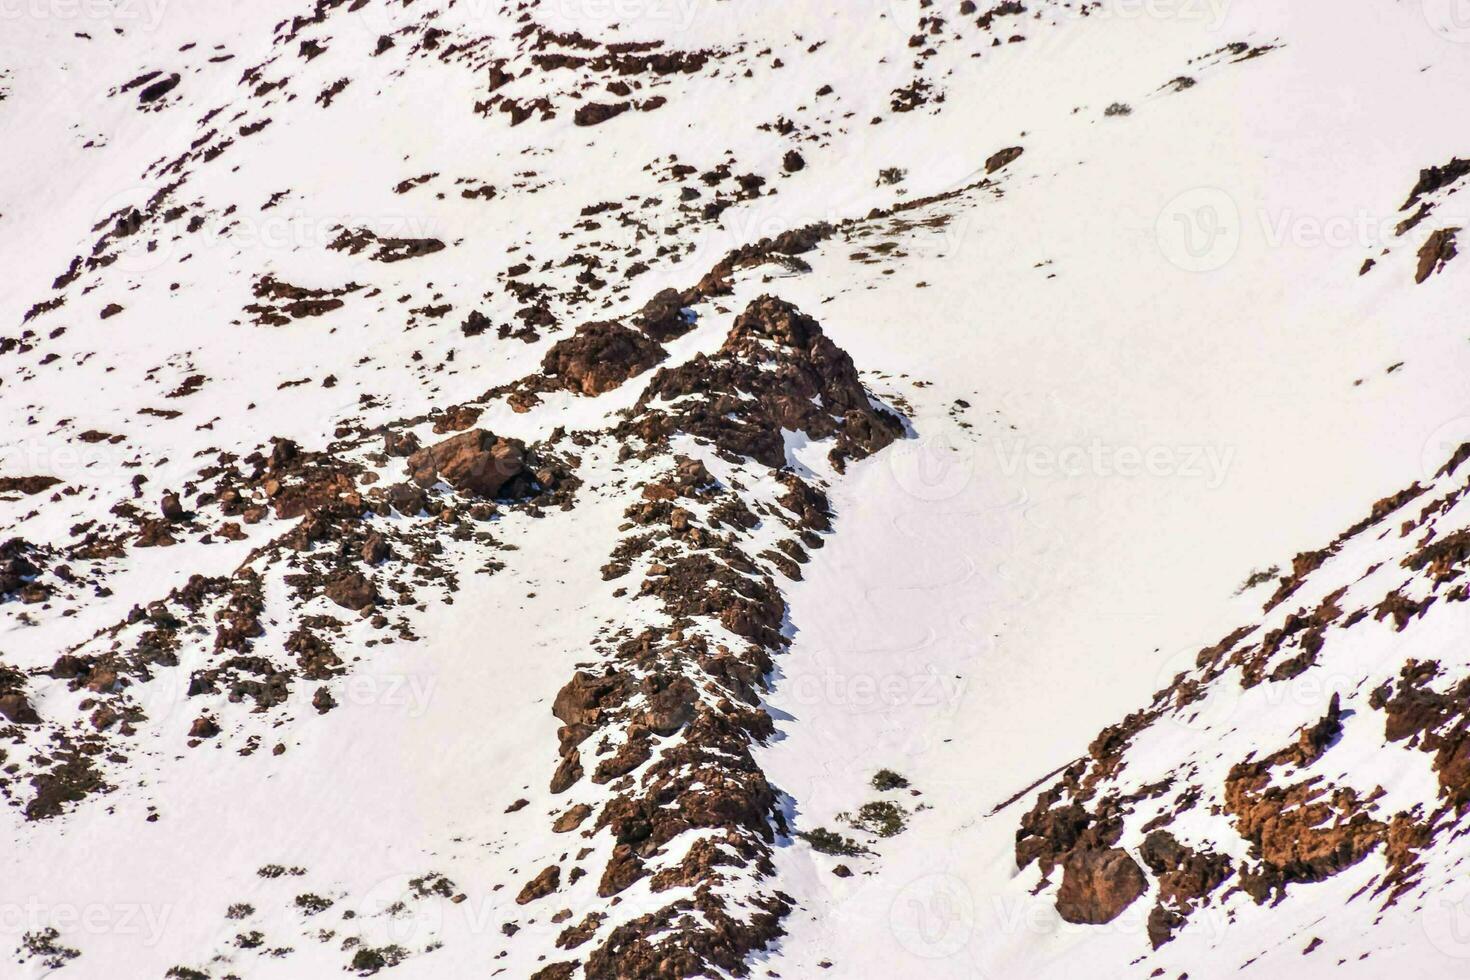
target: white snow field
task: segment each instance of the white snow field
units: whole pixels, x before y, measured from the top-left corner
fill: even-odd
[[[1467,268],[1456,252],[1470,170],[1456,95],[1470,90],[1470,30],[1448,0],[1101,0],[801,0],[0,0],[0,798],[0,978],[528,977],[1463,977],[1470,968],[1470,894],[1463,877],[1470,766]]]

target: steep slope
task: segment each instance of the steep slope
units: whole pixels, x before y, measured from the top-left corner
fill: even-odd
[[[1147,707],[1103,731],[1022,818],[1016,845],[1017,866],[1039,868],[1045,886],[1060,875],[1055,909],[1069,923],[1109,923],[1135,903],[1149,906],[1146,935],[1155,949],[1169,942],[1198,913],[1215,919],[1209,942],[1232,942],[1238,903],[1272,907],[1273,944],[1254,936],[1236,947],[1244,965],[1275,953],[1287,943],[1337,962],[1367,956],[1361,936],[1324,922],[1313,889],[1341,875],[1354,888],[1337,914],[1359,929],[1424,943],[1453,958],[1462,948],[1454,923],[1455,867],[1465,859],[1458,829],[1466,804],[1463,665],[1451,653],[1463,629],[1466,547],[1466,442],[1431,480],[1386,498],[1324,548],[1298,554],[1265,605],[1266,618],[1233,631],[1198,655]]]
[[[1469,80],[1451,30],[1410,7],[904,2],[808,4],[271,0],[267,3],[35,8],[8,22],[0,78],[3,145],[0,418],[0,787],[12,841],[0,870],[0,952],[21,975],[180,977],[849,975],[1226,975],[1242,967],[1457,975],[1452,912],[1462,669],[1448,644],[1460,606],[1465,466],[1443,465],[1465,439],[1461,211],[1467,151],[1437,101]],[[1299,559],[1263,618],[1259,585],[1229,596],[1261,559],[1319,546],[1381,496],[1370,521]]]

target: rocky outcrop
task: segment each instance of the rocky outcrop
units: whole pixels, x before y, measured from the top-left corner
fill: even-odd
[[[634,324],[655,342],[664,343],[676,339],[690,331],[694,324],[694,316],[684,295],[669,287],[654,295],[633,318]]]
[[[710,440],[730,458],[748,457],[774,469],[786,466],[784,431],[801,431],[814,440],[834,439],[829,456],[839,471],[846,459],[859,458],[880,450],[902,434],[902,424],[893,414],[872,405],[849,357],[823,333],[814,320],[779,298],[764,296],[752,302],[736,320],[724,344],[714,356],[699,355],[676,368],[659,370],[653,377],[638,404],[645,416],[633,429],[646,440],[664,438],[669,432],[682,431]],[[678,407],[661,407],[675,401]]]
[[[1461,230],[1457,227],[1450,227],[1437,230],[1429,236],[1419,250],[1415,279],[1416,284],[1421,284],[1434,274],[1442,270],[1448,262],[1458,254],[1456,244],[1456,234]]]
[[[591,396],[599,395],[618,387],[629,379],[649,369],[666,358],[667,354],[659,344],[639,332],[613,322],[596,322],[579,326],[573,335],[553,345],[544,356],[541,367],[554,386]]]
[[[547,446],[528,447],[475,429],[425,448],[398,429],[389,429],[377,454],[377,434],[363,434],[356,443],[312,451],[284,438],[243,457],[222,453],[176,491],[161,492],[154,518],[131,506],[117,508],[140,526],[132,546],[159,545],[194,536],[241,540],[250,526],[256,543],[237,570],[226,576],[196,576],[99,633],[97,640],[58,657],[50,673],[83,696],[81,720],[37,709],[0,666],[0,714],[57,747],[0,773],[0,794],[18,800],[30,819],[48,819],[112,787],[107,771],[124,767],[135,736],[152,722],[162,681],[172,675],[182,698],[201,700],[192,739],[244,740],[240,755],[254,753],[262,735],[241,736],[250,715],[272,713],[288,703],[299,679],[317,684],[311,704],[322,714],[339,704],[331,683],[352,669],[333,648],[342,609],[361,617],[370,630],[412,636],[393,612],[400,603],[418,601],[417,590],[455,591],[440,533],[469,537],[473,523],[487,521],[499,509],[568,506],[578,483],[564,460]],[[53,595],[47,572],[55,555],[15,538],[0,546],[0,596],[33,602]],[[405,455],[427,484],[379,485],[379,472],[403,466]],[[276,623],[287,636],[281,647],[261,648],[260,638]],[[124,553],[86,543],[90,552],[110,556]],[[180,654],[190,646],[192,667],[184,672]],[[405,520],[379,522],[396,510]],[[86,743],[73,735],[80,722]]]
[[[1232,863],[1227,856],[1211,852],[1201,852],[1182,844],[1167,830],[1155,830],[1146,837],[1139,849],[1140,858],[1158,880],[1158,901],[1150,913],[1147,925],[1150,942],[1156,949],[1172,937],[1173,931],[1184,922],[1190,910],[1209,896],[1234,873]]]
[[[43,549],[17,536],[0,544],[0,602],[15,597],[28,604],[42,602],[50,593],[50,587],[39,579],[42,573]]]
[[[526,884],[516,898],[517,904],[524,905],[546,896],[557,890],[560,883],[560,868],[557,864],[546,867]]]
[[[324,591],[327,597],[337,605],[349,610],[358,611],[372,606],[378,598],[376,589],[371,580],[359,572],[353,571],[340,571],[327,580]]]
[[[366,228],[350,229],[343,228],[327,248],[356,255],[367,250],[369,260],[384,263],[393,263],[429,255],[442,251],[446,247],[443,241],[433,238],[383,237]]]
[[[0,477],[0,494],[16,493],[27,496],[38,494],[60,483],[60,479],[50,476]]]
[[[615,103],[602,103],[590,102],[578,107],[574,114],[574,121],[577,126],[586,127],[595,126],[627,111],[631,108],[631,103],[626,101]]]
[[[1113,848],[1104,850],[1077,850],[1070,854],[1063,864],[1063,878],[1057,894],[1056,905],[1059,914],[1066,922],[1102,925],[1115,919],[1145,891],[1146,878],[1136,862],[1124,850]]]
[[[24,693],[16,691],[0,694],[0,719],[19,725],[32,725],[39,724],[40,718]]]
[[[1237,890],[1259,903],[1276,903],[1356,866],[1372,853],[1383,853],[1388,867],[1373,890],[1387,906],[1414,892],[1426,849],[1461,833],[1470,800],[1470,676],[1444,682],[1441,663],[1393,659],[1400,646],[1382,638],[1385,659],[1361,655],[1374,631],[1410,632],[1435,603],[1470,601],[1464,582],[1470,563],[1470,536],[1461,526],[1470,497],[1470,444],[1457,449],[1428,486],[1418,483],[1385,498],[1324,548],[1300,554],[1264,608],[1265,615],[1199,652],[1192,670],[1182,671],[1142,709],[1103,731],[1080,759],[1041,792],[1016,833],[1016,864],[1040,867],[1043,888],[1055,866],[1064,869],[1056,907],[1069,922],[1103,923],[1141,893],[1152,877],[1159,898],[1148,919],[1148,937],[1156,948],[1185,928],[1192,912]],[[1227,733],[1249,732],[1250,722],[1227,711],[1245,692],[1312,679],[1326,669],[1341,689],[1282,746],[1251,744],[1216,782],[1199,779],[1200,768],[1219,759],[1219,737],[1199,713],[1213,705],[1228,718]],[[1430,755],[1439,791],[1405,809],[1385,810],[1383,784],[1360,772],[1363,740],[1377,737],[1388,759],[1398,744]],[[1161,770],[1158,759],[1148,761],[1149,783],[1132,776],[1133,747],[1144,735],[1178,754]],[[1345,772],[1331,761],[1348,725],[1358,725],[1356,759]],[[1121,843],[1135,840],[1146,876]],[[1249,858],[1236,861],[1225,855],[1244,842]],[[1176,817],[1196,810],[1186,835]],[[1144,823],[1136,815],[1146,802],[1153,816]],[[1340,646],[1360,651],[1337,659]],[[1302,703],[1299,697],[1284,701],[1288,711]]]
[[[611,623],[599,666],[578,669],[553,699],[561,758],[551,775],[550,790],[570,801],[551,828],[561,834],[590,821],[589,837],[606,832],[615,843],[598,879],[598,895],[615,900],[638,888],[656,896],[678,889],[680,897],[632,921],[588,921],[574,937],[589,949],[581,966],[586,977],[683,976],[748,972],[749,954],[776,939],[792,902],[772,886],[772,847],[786,825],[773,787],[751,750],[775,732],[772,719],[759,705],[765,681],[789,641],[783,629],[787,606],[778,584],[832,526],[827,495],[786,468],[783,429],[830,442],[834,466],[879,450],[903,431],[897,418],[872,402],[849,359],[808,315],[770,295],[753,302],[735,322],[719,352],[653,375],[628,419],[611,436],[627,455],[664,464],[625,509],[625,534],[603,571],[613,581],[639,572],[635,598],[651,602],[668,626]],[[715,479],[702,461],[674,454],[670,441],[693,435],[727,460],[740,476],[729,485]],[[785,548],[752,553],[749,543],[759,522],[752,508],[762,509]],[[675,298],[667,296],[652,321],[686,320]],[[729,887],[736,877],[756,883],[754,891]]]
[[[991,174],[1003,168],[1021,156],[1025,148],[1018,146],[1011,146],[998,151],[986,159],[985,169],[987,174]]]
[[[415,484],[428,489],[441,479],[458,491],[467,495],[493,499],[510,483],[523,475],[525,470],[525,445],[517,440],[501,438],[483,429],[472,429],[415,452],[406,462],[406,470]]]

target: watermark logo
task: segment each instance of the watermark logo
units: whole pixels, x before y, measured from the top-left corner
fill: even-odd
[[[134,681],[127,690],[130,697],[135,701],[150,724],[161,729],[175,728],[181,731],[187,729],[187,724],[182,722],[183,717],[188,714],[193,706],[188,703],[191,671],[182,666],[160,666],[154,669],[152,678],[146,681]],[[176,719],[181,724],[173,724]]]
[[[1048,14],[1053,24],[1061,20],[1104,21],[1139,21],[1148,20],[1184,22],[1203,25],[1206,30],[1213,32],[1223,29],[1229,12],[1230,0],[1098,0],[1088,3],[1072,4],[1049,9]],[[933,9],[915,0],[887,0],[879,8],[893,28],[911,34],[916,33],[918,19]],[[1034,29],[1035,22],[1023,8],[1012,15],[1000,14],[991,19],[990,28],[992,33],[1003,38],[1024,28]],[[999,5],[994,1],[980,5],[981,10]],[[974,17],[966,17],[967,22],[974,23]]]
[[[349,9],[342,14],[363,33],[374,41],[380,37],[391,35],[399,27],[391,7],[395,0],[368,0],[356,9]],[[462,19],[474,20],[483,15],[482,4],[475,0],[462,9],[456,8]]]
[[[1171,708],[1164,716],[1169,723],[1194,732],[1221,731],[1238,708],[1241,692],[1237,677],[1230,672],[1199,688],[1196,700],[1181,704],[1178,690],[1167,694]],[[1187,646],[1179,649],[1165,659],[1156,678],[1157,689],[1162,691],[1173,687],[1176,678],[1182,673],[1181,683],[1187,683],[1190,678],[1199,679],[1196,663],[1200,651],[1206,644]]]
[[[1456,959],[1470,959],[1470,896],[1463,885],[1458,885],[1426,895],[1420,917],[1423,929],[1433,948],[1443,955]]]
[[[706,225],[697,243],[697,249],[712,247],[726,248],[753,245],[765,239],[773,239],[783,234],[808,225],[824,222],[836,225],[843,217],[831,210],[818,214],[800,211],[777,197],[768,195],[737,201],[722,210],[717,219]],[[700,184],[704,198],[695,199],[691,204],[696,209],[713,200],[717,189],[705,188]],[[728,194],[734,184],[728,178],[720,184]]]
[[[992,443],[1000,471],[1008,479],[1024,475],[1046,479],[1113,478],[1134,479],[1143,478],[1197,480],[1213,491],[1223,485],[1235,456],[1235,447],[1199,444],[1141,446],[1124,444],[1114,445],[1095,438],[1087,442],[1062,445],[1032,443],[1025,439],[1000,439]]]
[[[1247,233],[1269,249],[1332,249],[1349,251],[1362,256],[1377,254],[1405,240],[1413,229],[1409,214],[1398,210],[1307,211],[1259,208],[1243,211],[1231,195],[1216,187],[1196,187],[1176,195],[1159,213],[1155,230],[1159,251],[1169,262],[1189,272],[1212,272],[1225,266],[1236,256]],[[1440,203],[1435,213],[1436,224],[1447,225],[1462,223],[1470,217],[1453,199]]]
[[[400,712],[410,719],[422,718],[428,713],[437,689],[438,678],[434,675],[389,673],[372,675],[354,675],[347,678],[336,693],[344,704],[360,707],[385,708]]]
[[[1201,187],[1185,191],[1169,201],[1158,216],[1155,229],[1158,246],[1166,259],[1179,268],[1192,272],[1209,272],[1223,267],[1235,256],[1241,242],[1241,216],[1235,201],[1228,193],[1217,188]]]
[[[699,16],[705,0],[554,0],[541,9],[553,11],[559,21],[601,28],[613,23],[645,29],[658,29],[664,32],[686,32]]]
[[[137,471],[125,469],[122,465],[124,458],[108,441],[86,442],[62,434],[48,439],[30,438],[0,450],[6,471],[13,473],[56,477],[66,484],[97,486],[120,476],[128,476]]]
[[[941,431],[925,438],[902,441],[884,454],[892,477],[901,489],[912,497],[928,502],[936,502],[950,499],[964,491],[973,479],[976,461],[975,447],[970,440],[953,431]]]
[[[1229,0],[1103,0],[1091,6],[1078,5],[1075,9],[1078,17],[1085,17],[1089,20],[1109,20],[1130,21],[1149,20],[1189,22],[1205,25],[1207,30],[1214,31],[1223,28],[1229,9]]]
[[[152,31],[160,25],[165,15],[169,0],[0,0],[0,23],[28,20],[74,22],[92,22],[105,27],[138,28],[144,31]]]
[[[357,904],[360,919],[370,922],[376,934],[374,941],[391,943],[410,948],[420,941],[429,942],[439,936],[444,926],[444,904],[434,896],[424,896],[422,887],[425,880],[422,875],[403,873],[386,877],[375,884]]]
[[[1351,213],[1320,215],[1284,210],[1273,214],[1262,210],[1257,215],[1265,244],[1272,249],[1285,247],[1375,250],[1388,246],[1396,236],[1403,216],[1379,214],[1362,208]]]
[[[970,890],[959,877],[945,873],[933,873],[911,881],[895,897],[890,910],[889,923],[891,931],[901,946],[912,955],[928,959],[942,959],[957,955],[968,946],[975,929],[975,906]]]
[[[1424,17],[1430,28],[1436,35],[1448,41],[1459,44],[1470,43],[1470,0],[1421,0]]]
[[[905,708],[920,708],[954,712],[964,697],[966,682],[950,674],[942,674],[932,665],[926,665],[921,669],[880,673],[847,673],[829,670],[801,674],[793,679],[787,688],[795,704],[836,706],[851,714],[865,714]]]
[[[1163,716],[1169,724],[1197,733],[1211,732],[1217,735],[1227,730],[1242,708],[1277,718],[1289,713],[1308,724],[1325,715],[1334,696],[1344,699],[1351,697],[1360,679],[1322,665],[1302,664],[1294,676],[1271,677],[1274,671],[1304,652],[1293,643],[1277,653],[1263,679],[1249,689],[1242,687],[1240,672],[1232,668],[1206,681],[1195,664],[1202,645],[1181,648],[1165,659],[1156,678],[1157,689],[1162,692],[1174,686],[1175,678],[1182,674],[1181,683],[1194,700],[1185,700],[1178,689],[1167,693],[1169,711]],[[1195,686],[1188,684],[1191,679],[1200,682]]]
[[[148,947],[156,946],[162,939],[174,910],[173,904],[121,902],[57,903],[44,901],[34,896],[22,901],[0,901],[0,934],[17,935],[24,933],[39,933],[51,928],[64,936],[72,937],[79,934],[90,936],[129,936]]]
[[[1436,474],[1445,466],[1460,447],[1470,442],[1470,416],[1459,416],[1444,423],[1435,429],[1424,442],[1421,452],[1420,465],[1420,481],[1427,485],[1436,479]],[[1470,464],[1462,463],[1462,467]]]

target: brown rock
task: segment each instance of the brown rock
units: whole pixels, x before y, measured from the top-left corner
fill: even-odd
[[[90,672],[91,668],[88,661],[71,654],[61,654],[55,661],[49,672],[50,676],[55,679],[70,679],[87,676]]]
[[[92,669],[89,674],[85,685],[88,690],[98,694],[111,690],[117,681],[117,675],[115,671],[109,668],[99,666]]]
[[[385,495],[390,506],[397,512],[406,517],[414,517],[427,508],[428,499],[423,490],[412,484],[407,482],[394,484],[386,488]]]
[[[136,542],[137,547],[168,547],[177,543],[169,531],[168,522],[161,520],[145,520],[141,526]]]
[[[591,126],[599,124],[628,110],[631,106],[630,102],[624,101],[615,104],[588,103],[581,106],[574,112],[574,123],[578,126]]]
[[[667,354],[660,345],[643,334],[613,322],[593,322],[578,327],[574,334],[552,346],[543,358],[542,369],[560,387],[586,395],[595,396],[616,388],[628,379],[647,370],[666,358]]]
[[[613,671],[601,677],[578,670],[572,678],[558,693],[553,703],[552,714],[568,726],[597,725],[606,708],[620,704],[626,697],[626,677]]]
[[[604,759],[597,766],[593,774],[593,781],[600,784],[609,782],[632,771],[640,766],[650,758],[652,753],[651,746],[645,737],[635,737],[634,731],[647,735],[642,729],[635,727],[629,731],[628,739],[615,754]]]
[[[207,716],[199,716],[192,724],[188,732],[190,738],[210,738],[216,736],[220,733],[220,729],[216,722]]]
[[[1081,924],[1104,924],[1116,918],[1145,891],[1146,883],[1144,874],[1135,861],[1123,849],[1111,848],[1103,850],[1076,850],[1063,863],[1063,880],[1057,894],[1056,909],[1064,921]]]
[[[326,596],[339,606],[352,610],[361,610],[374,604],[378,598],[376,589],[372,581],[360,573],[353,571],[342,571],[334,574],[327,580],[324,590]]]
[[[985,166],[987,174],[993,173],[1017,159],[1024,151],[1023,147],[1017,146],[1012,146],[996,152],[987,159]]]
[[[691,330],[695,321],[694,312],[688,311],[685,296],[672,288],[666,288],[653,296],[633,318],[633,322],[652,339],[662,343],[678,338]]]
[[[565,756],[552,777],[549,787],[551,792],[555,794],[563,792],[582,778],[584,773],[580,763],[580,753],[575,749]]]
[[[619,893],[647,874],[642,862],[637,855],[628,844],[617,844],[599,882],[598,895],[605,898]]]
[[[592,812],[592,808],[586,804],[576,804],[561,814],[552,825],[553,832],[564,833],[572,831],[581,825]]]
[[[315,691],[312,701],[313,706],[319,713],[325,714],[338,705],[328,688],[322,686]]]
[[[414,483],[421,487],[431,487],[440,478],[462,493],[491,498],[496,497],[505,485],[524,471],[524,446],[520,441],[500,438],[483,429],[472,429],[415,453],[407,460],[407,469]]]
[[[584,944],[591,939],[606,916],[599,913],[593,912],[587,914],[578,925],[569,927],[562,931],[555,942],[557,946],[564,949],[573,949]]]
[[[384,451],[388,456],[403,457],[408,457],[419,451],[421,446],[417,437],[411,433],[402,433],[389,430],[384,433]]]
[[[434,434],[441,434],[466,430],[475,425],[482,413],[481,409],[465,405],[457,405],[450,408],[434,422],[433,429]]]
[[[551,865],[542,870],[538,875],[526,884],[516,898],[517,904],[524,905],[543,897],[557,890],[560,883],[560,869],[558,865]]]
[[[28,476],[26,477],[0,477],[0,493],[19,493],[23,495],[34,495],[60,483],[60,479],[49,476]]]
[[[1419,251],[1415,280],[1416,284],[1421,284],[1457,255],[1456,234],[1460,229],[1455,226],[1438,230],[1431,234]]]
[[[671,680],[651,675],[644,680],[642,687],[648,703],[640,717],[640,722],[661,736],[671,735],[693,718],[698,696],[694,686],[688,678],[680,676]]]
[[[381,534],[375,532],[370,534],[364,543],[361,552],[363,561],[368,564],[375,564],[387,557],[389,550],[388,544]]]
[[[13,692],[0,695],[0,717],[15,724],[30,725],[39,724],[41,720],[36,712],[23,693]]]

